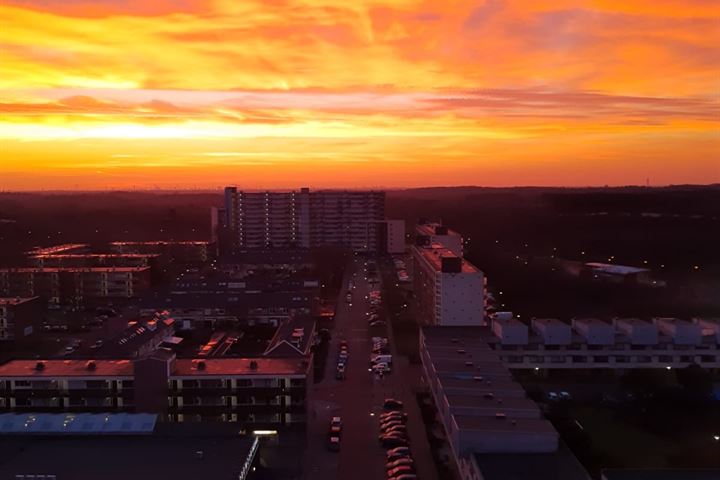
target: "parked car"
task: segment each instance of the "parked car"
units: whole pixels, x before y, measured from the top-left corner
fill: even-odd
[[[327,446],[328,450],[333,451],[335,452],[340,451],[340,437],[338,436],[329,436],[328,439]]]
[[[407,429],[405,425],[394,425],[386,428],[382,430],[382,434],[385,435],[393,435],[397,434],[403,436],[407,436]]]
[[[396,460],[405,459],[411,459],[410,454],[408,453],[391,453],[391,451],[388,451],[386,460],[388,463],[398,461]]]
[[[385,422],[380,424],[380,427],[381,431],[386,431],[386,430],[396,426],[404,426],[404,424],[399,420],[391,420],[387,422]]]
[[[380,415],[380,421],[383,422],[391,419],[395,419],[399,420],[403,422],[407,422],[407,413],[402,412],[398,411],[392,411],[390,412],[386,412]]]
[[[410,455],[411,453],[409,447],[405,446],[401,446],[394,448],[390,449],[387,451],[387,455],[401,454]]]
[[[344,364],[339,364],[336,370],[336,379],[340,380],[344,380],[345,378],[345,368]]]
[[[383,448],[408,447],[409,443],[407,439],[399,436],[383,436],[380,441]]]
[[[409,466],[413,468],[414,463],[412,459],[408,457],[404,458],[402,458],[386,464],[386,470],[390,471],[398,467],[405,466]]]
[[[396,399],[388,398],[386,399],[385,399],[383,404],[383,408],[387,410],[402,410],[404,407],[404,403]]]
[[[410,466],[400,466],[388,471],[388,477],[391,478],[399,476],[397,475],[406,474],[414,474],[414,468]]]

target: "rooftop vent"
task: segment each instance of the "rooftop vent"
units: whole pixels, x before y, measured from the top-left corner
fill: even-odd
[[[466,350],[462,349],[458,349],[457,352],[459,354],[464,355],[466,352]]]
[[[86,369],[90,371],[94,371],[96,368],[96,362],[93,360],[88,360],[90,361],[86,362]]]
[[[204,370],[206,369],[206,365],[205,361],[201,361],[203,360],[197,362],[197,369],[200,370]]]
[[[471,367],[473,366],[473,362],[471,361],[467,361],[466,363],[465,361],[465,366]]]
[[[499,420],[505,420],[506,418],[506,414],[504,413],[496,413],[495,416],[496,419]]]
[[[473,379],[475,381],[483,382],[481,381],[483,381],[483,377],[481,376],[474,376]]]
[[[251,370],[257,370],[258,366],[257,362],[254,360],[250,362],[249,366]]]
[[[43,362],[37,362],[35,366],[35,370],[40,371],[44,370],[45,368],[45,363]]]

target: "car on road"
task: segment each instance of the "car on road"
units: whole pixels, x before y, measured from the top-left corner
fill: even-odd
[[[331,423],[330,421],[331,426],[342,426],[342,418],[339,416],[335,416],[331,418]]]
[[[382,430],[382,435],[386,436],[389,435],[397,435],[407,437],[407,429],[405,425],[395,425]]]
[[[395,476],[388,476],[388,480],[417,480],[417,475],[413,474],[402,473]]]
[[[380,424],[380,427],[381,431],[386,431],[386,430],[396,426],[404,426],[404,424],[399,420],[390,420],[392,421],[385,422]]]
[[[407,422],[407,413],[402,412],[398,411],[393,411],[389,412],[386,412],[380,415],[380,419],[381,423],[391,420],[399,420],[403,422]]]
[[[383,362],[375,364],[371,367],[374,373],[390,373],[391,371],[389,364]]]
[[[555,392],[548,392],[547,395],[547,400],[550,401],[558,401],[559,399],[559,395]]]
[[[391,453],[389,450],[386,457],[386,462],[389,463],[394,462],[401,459],[412,459],[412,458],[409,453]]]
[[[408,439],[400,436],[383,436],[380,440],[382,447],[388,449],[386,448],[407,447],[409,444]]]
[[[340,437],[338,436],[330,436],[328,437],[327,446],[328,450],[333,451],[335,452],[340,451]]]
[[[399,400],[390,398],[386,398],[388,399],[385,399],[383,404],[383,408],[387,410],[401,410],[405,407],[404,406],[403,402]]]
[[[401,447],[392,448],[387,451],[387,455],[398,454],[403,454],[410,455],[411,453],[409,447],[405,446],[399,446]]]
[[[388,471],[388,478],[393,478],[398,476],[402,474],[414,474],[415,471],[413,467],[405,465],[406,466],[400,466],[395,468]]]
[[[414,463],[414,462],[411,458],[407,457],[390,462],[389,461],[386,465],[386,470],[390,471],[398,467],[404,466],[408,466],[413,467]]]

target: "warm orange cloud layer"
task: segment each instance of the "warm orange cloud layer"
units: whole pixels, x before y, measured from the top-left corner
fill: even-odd
[[[208,187],[232,183],[247,187],[328,186],[397,186],[459,184],[506,185],[520,184],[579,185],[643,183],[648,176],[653,183],[720,183],[720,3],[707,0],[529,0],[430,1],[216,0],[5,0],[0,7],[0,189],[168,187]]]

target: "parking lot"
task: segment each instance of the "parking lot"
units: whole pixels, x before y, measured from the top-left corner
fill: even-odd
[[[369,326],[370,290],[380,290],[379,283],[371,288],[366,279],[364,260],[357,256],[346,270],[342,290],[339,295],[325,375],[323,381],[315,385],[311,394],[308,427],[308,441],[304,470],[306,479],[353,479],[362,480],[386,478],[386,453],[378,441],[380,416],[384,412],[383,405],[384,398],[396,398],[402,401],[408,414],[407,429],[418,477],[422,479],[435,479],[436,475],[429,452],[421,417],[411,387],[419,372],[410,370],[406,359],[397,358],[391,337],[388,347],[393,357],[392,372],[381,375],[370,371],[369,364],[372,347],[371,336],[391,336],[384,325]],[[328,449],[328,433],[332,417],[342,418],[342,431],[339,452]],[[337,360],[341,342],[347,344],[348,357],[345,363],[345,379],[336,378]],[[352,279],[352,300],[348,302],[347,289]]]

